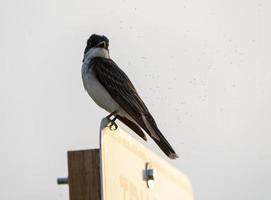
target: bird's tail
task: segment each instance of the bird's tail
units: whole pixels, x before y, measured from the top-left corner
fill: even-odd
[[[156,123],[151,115],[152,114],[147,114],[149,115],[144,115],[143,117],[147,130],[145,130],[150,136],[154,141],[160,148],[169,158],[174,159],[178,158],[178,156],[175,152],[174,150],[158,128],[156,124]]]

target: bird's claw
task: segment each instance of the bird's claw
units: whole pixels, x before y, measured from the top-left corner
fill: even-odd
[[[109,124],[109,126],[108,126],[111,131],[113,131],[117,130],[118,126],[115,122],[116,121],[110,121]]]
[[[113,131],[117,130],[118,126],[115,122],[115,120],[116,120],[118,116],[116,115],[112,120],[111,117],[112,116],[116,114],[116,110],[115,112],[113,112],[106,117],[108,121],[109,121],[108,126],[111,131]]]

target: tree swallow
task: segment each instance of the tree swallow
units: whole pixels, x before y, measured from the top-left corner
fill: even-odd
[[[127,76],[109,56],[109,41],[107,37],[101,35],[93,34],[87,41],[87,45],[85,49],[82,68],[82,76],[84,88],[92,99],[102,108],[111,113],[106,117],[110,121],[109,125],[110,129],[117,128],[115,121],[117,118],[130,128],[137,134],[146,141],[147,139],[144,131],[151,137],[160,148],[169,158],[174,159],[179,158],[169,143],[159,130],[154,119],[144,103],[138,94],[135,88]]]

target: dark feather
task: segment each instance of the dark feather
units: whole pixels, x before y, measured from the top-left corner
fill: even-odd
[[[147,137],[146,136],[139,126],[138,127],[135,123],[124,117],[118,116],[118,119],[130,128],[139,136],[146,141],[147,141]]]
[[[136,90],[131,82],[125,73],[110,59],[97,57],[92,59],[90,64],[94,67],[91,69],[94,71],[98,79],[105,88],[116,101],[136,122],[143,129],[144,129],[163,151],[168,156],[173,159],[178,157],[174,150],[162,134],[158,128],[153,118],[144,103],[139,96]],[[143,117],[145,117],[145,121],[144,121]]]

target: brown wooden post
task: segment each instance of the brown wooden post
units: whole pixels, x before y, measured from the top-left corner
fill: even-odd
[[[99,149],[94,149],[90,150],[68,151],[68,166],[69,188],[70,200],[101,200],[101,196],[100,173],[100,153]]]

